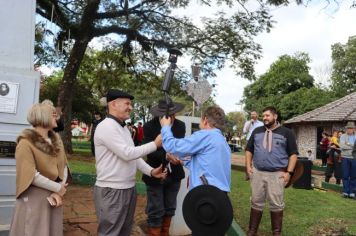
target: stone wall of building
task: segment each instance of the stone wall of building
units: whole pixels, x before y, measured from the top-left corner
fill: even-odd
[[[304,124],[299,124],[291,125],[291,128],[295,134],[297,140],[298,148],[301,157],[306,156],[307,156],[307,151],[311,149],[313,154],[316,158],[317,150],[317,131],[318,127],[325,131],[326,132],[331,135],[333,130],[341,130],[345,127],[343,122],[339,122],[327,123],[323,122],[325,123],[316,123],[308,125]]]
[[[297,125],[299,126],[294,126],[292,129],[294,132],[296,136],[299,154],[300,157],[306,157],[308,152],[306,151],[311,150],[314,156],[316,155],[316,138],[317,134],[316,127],[312,125]]]

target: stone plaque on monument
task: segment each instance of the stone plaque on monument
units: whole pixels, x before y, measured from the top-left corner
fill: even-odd
[[[34,64],[33,60],[34,54],[35,11],[36,4],[35,0],[13,0],[9,1],[2,1],[0,9],[0,81],[0,236],[7,235],[12,216],[15,200],[16,178],[16,165],[14,156],[16,145],[16,138],[23,129],[30,127],[27,121],[27,113],[29,109],[34,103],[38,102],[39,94],[40,76],[39,72],[34,71]]]
[[[19,83],[14,83],[7,81],[1,81],[0,79],[0,112],[7,113],[16,113],[18,96],[19,87]]]

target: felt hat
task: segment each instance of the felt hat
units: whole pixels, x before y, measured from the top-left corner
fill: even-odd
[[[163,116],[167,114],[167,108],[168,107],[168,111],[168,115],[172,115],[184,109],[184,105],[180,103],[177,103],[173,102],[169,97],[168,102],[168,106],[167,105],[167,102],[163,99],[159,100],[158,104],[150,109],[150,111],[149,111],[153,116],[158,117]]]
[[[349,128],[356,128],[355,124],[356,123],[352,121],[348,121],[345,127],[346,129]]]
[[[127,93],[117,89],[109,89],[107,93],[106,99],[107,101],[107,103],[114,100],[118,98],[127,98],[131,100],[135,99],[133,98],[135,97]]]
[[[233,217],[233,209],[229,198],[226,192],[222,191],[216,187],[211,185],[201,185],[190,190],[183,201],[183,216],[188,227],[193,231],[194,235],[203,236],[221,236],[225,234],[231,225]]]

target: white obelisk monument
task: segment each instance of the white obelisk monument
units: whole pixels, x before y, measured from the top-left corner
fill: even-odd
[[[1,1],[0,14],[0,117],[0,236],[6,235],[11,221],[15,199],[15,182],[16,178],[14,153],[16,144],[16,138],[23,129],[30,127],[27,121],[27,112],[33,103],[37,102],[39,97],[40,73],[34,71],[34,43],[35,21],[35,0],[10,0],[8,1]]]

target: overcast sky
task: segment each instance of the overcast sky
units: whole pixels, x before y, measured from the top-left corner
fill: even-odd
[[[261,44],[263,49],[262,58],[256,66],[257,74],[264,74],[269,67],[280,55],[287,54],[293,55],[296,52],[307,52],[312,60],[310,64],[311,72],[317,82],[327,84],[327,80],[319,78],[326,76],[325,69],[331,66],[331,45],[339,42],[343,44],[347,42],[349,36],[356,35],[356,9],[350,9],[352,0],[344,0],[340,6],[330,5],[324,10],[325,5],[320,4],[304,6],[298,6],[294,4],[287,6],[276,8],[271,12],[276,23],[270,33],[264,33],[258,36],[256,41]],[[227,68],[217,73],[215,93],[217,104],[221,106],[226,112],[241,110],[241,105],[237,105],[242,97],[244,87],[249,84],[249,81],[236,77],[231,69]],[[201,16],[213,13],[211,9],[202,9],[193,2],[193,6],[185,11],[186,14],[193,16],[197,19]],[[327,2],[323,0],[322,3]]]

